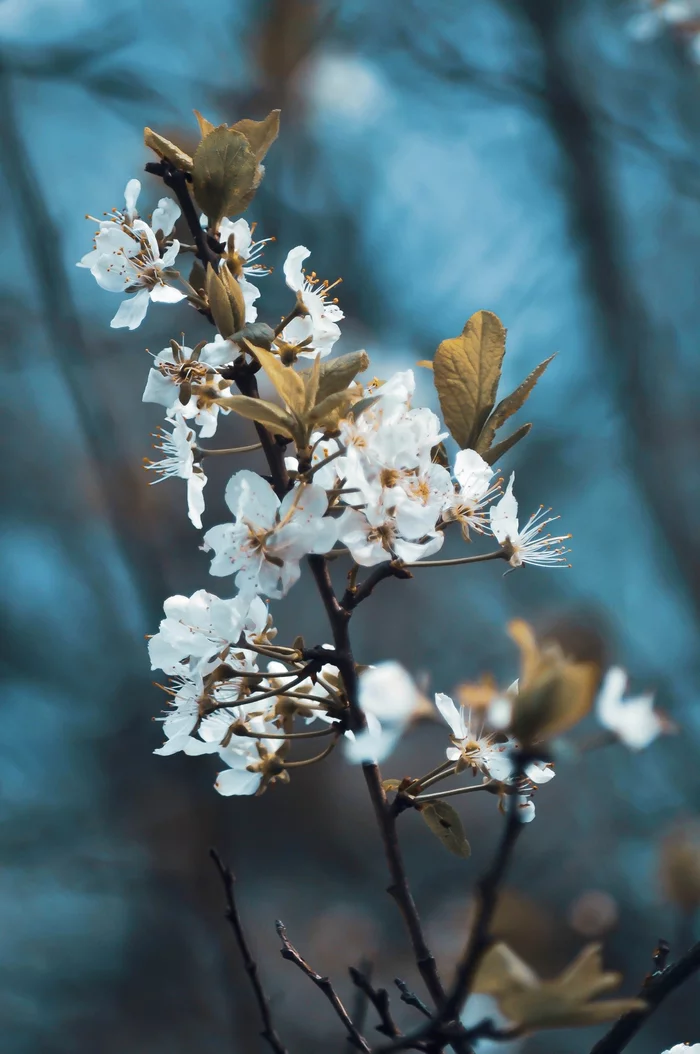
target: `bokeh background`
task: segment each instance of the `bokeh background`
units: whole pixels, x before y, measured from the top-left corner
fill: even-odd
[[[369,959],[377,981],[390,986],[395,975],[419,986],[393,905],[360,774],[340,761],[303,771],[257,800],[220,799],[213,791],[214,760],[155,756],[163,697],[151,683],[143,637],[156,629],[163,597],[212,585],[177,480],[152,489],[140,466],[161,413],[140,401],[149,358],[183,329],[190,345],[207,336],[204,320],[185,307],[153,307],[137,333],[109,330],[117,301],[74,264],[91,245],[93,215],[120,204],[126,180],[144,169],[143,124],[193,143],[195,106],[216,121],[283,111],[282,135],[268,156],[266,179],[250,213],[262,235],[277,237],[266,258],[279,266],[288,247],[304,242],[322,276],[342,275],[343,351],[366,346],[380,376],[427,357],[479,307],[497,311],[510,331],[503,383],[512,387],[541,359],[559,353],[520,417],[536,426],[503,467],[516,467],[522,508],[552,503],[574,535],[572,570],[526,570],[504,577],[495,565],[422,573],[411,583],[388,583],[356,619],[357,654],[363,662],[398,657],[432,689],[446,690],[489,669],[507,683],[517,662],[503,627],[516,614],[567,640],[572,648],[627,665],[636,688],[652,687],[681,732],[634,756],[619,747],[568,756],[538,799],[499,917],[499,929],[539,970],[552,974],[591,936],[605,939],[607,963],[626,972],[626,991],[636,991],[660,935],[680,951],[693,937],[694,919],[669,903],[658,880],[663,839],[700,808],[697,638],[700,607],[699,417],[700,74],[670,34],[642,45],[627,32],[633,8],[607,0],[383,0],[223,0],[146,3],[135,0],[0,0],[0,307],[5,425],[0,563],[3,625],[0,792],[0,1025],[7,1054],[222,1054],[262,1050],[255,1011],[222,914],[222,893],[206,851],[214,844],[238,871],[241,903],[281,1029],[292,1050],[320,1054],[345,1044],[321,995],[279,956],[273,920],[281,917],[301,951],[351,999],[346,966]],[[475,853],[469,862],[450,858],[413,814],[401,824],[415,894],[445,970],[461,945],[472,883],[497,838],[495,802],[469,799],[460,807]],[[644,1054],[700,1037],[697,981],[675,996],[630,1048]],[[321,642],[327,636],[313,593],[302,582],[278,609],[281,632]],[[445,734],[423,726],[410,734],[384,775],[416,774],[439,763]],[[570,1054],[590,1049],[597,1031],[536,1036],[522,1050]],[[275,321],[289,305],[278,273],[264,280],[264,317]],[[206,526],[223,520],[218,467],[207,489]],[[143,175],[142,212],[153,208],[162,188]],[[227,418],[230,443],[250,441],[244,424]],[[416,1012],[400,1005],[396,1016],[408,1026]]]

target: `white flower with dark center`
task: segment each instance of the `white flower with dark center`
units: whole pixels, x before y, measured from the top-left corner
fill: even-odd
[[[470,709],[462,706],[458,708],[450,697],[442,693],[436,693],[435,698],[436,707],[449,726],[453,745],[446,749],[446,757],[453,762],[461,761],[475,774],[479,772],[500,782],[506,781],[514,774],[514,766],[511,757],[511,753],[514,743],[498,733],[486,732],[484,727],[485,721],[483,711],[477,718]]]
[[[332,700],[332,687],[338,684],[340,677],[339,669],[333,664],[324,664],[315,678],[308,677],[289,688],[295,677],[289,676],[290,671],[282,662],[272,661],[267,666],[268,678],[271,688],[278,689],[278,698],[284,697],[288,690],[293,692],[295,696],[289,696],[289,701],[295,705],[307,724],[319,719],[327,723],[335,723],[338,719],[337,714],[332,716],[327,710],[322,709],[323,705],[318,699]],[[303,699],[296,696],[313,695],[315,699],[309,701],[310,705],[306,706]]]
[[[331,438],[325,439],[322,433],[313,433],[309,441],[312,448],[311,466],[314,470],[313,477],[313,482],[327,490],[337,487],[340,479],[345,478],[344,474],[345,458],[337,456],[342,448],[336,440]],[[289,472],[298,472],[299,463],[297,457],[289,456],[285,458],[285,466]],[[332,457],[332,461],[326,465],[321,463]]]
[[[233,676],[224,682],[211,685],[199,670],[183,672],[173,679],[175,687],[167,690],[172,694],[171,705],[174,709],[163,719],[163,729],[166,739],[163,745],[153,752],[159,756],[170,756],[181,751],[189,756],[218,753],[233,735],[233,727],[247,722],[260,714],[259,706],[246,702],[249,691],[249,680],[242,676]],[[244,662],[237,671],[240,675],[258,668]]]
[[[176,344],[161,351],[154,359],[154,368],[150,369],[142,398],[143,402],[155,403],[166,407],[169,416],[179,414],[188,419],[193,419],[200,428],[200,438],[211,438],[216,431],[219,413],[228,414],[229,410],[221,407],[215,400],[226,394],[231,383],[224,380],[216,371],[218,366],[231,361],[233,356],[231,343],[221,338],[194,349]]]
[[[359,704],[364,714],[367,727],[357,734],[345,733],[345,755],[352,763],[381,762],[392,752],[399,738],[412,719],[422,708],[422,698],[413,680],[404,668],[397,662],[387,661],[362,672],[359,679]]]
[[[95,248],[79,262],[79,266],[88,267],[100,286],[108,291],[137,294],[122,303],[111,323],[112,328],[127,327],[131,329],[138,327],[145,316],[150,300],[166,303],[175,303],[185,298],[185,294],[169,284],[169,277],[165,272],[173,266],[179,252],[179,242],[175,239],[162,255],[160,246],[152,227],[136,217],[135,205],[140,187],[138,180],[131,180],[125,192],[126,205],[124,213],[116,212],[108,220],[100,222],[100,228],[95,237]],[[181,213],[179,207],[171,199],[163,198],[154,212],[152,220],[164,239],[171,233],[174,223]]]
[[[628,680],[626,672],[621,667],[613,667],[606,674],[597,701],[597,716],[603,726],[613,732],[627,746],[632,750],[638,751],[646,747],[663,732],[667,724],[662,716],[654,711],[654,694],[647,694],[624,700]]]
[[[388,560],[399,559],[407,563],[413,563],[432,555],[442,547],[445,538],[441,531],[425,531],[418,527],[407,503],[389,511],[380,506],[361,511],[348,508],[338,521],[338,538],[348,547],[355,562],[363,566],[373,566]],[[414,534],[413,538],[407,537],[401,533],[399,523],[404,525],[409,534]]]
[[[469,540],[470,530],[481,535],[490,529],[490,524],[487,507],[500,491],[500,480],[493,482],[494,472],[490,465],[474,450],[466,449],[458,451],[454,465],[454,475],[457,481],[457,488],[450,495],[443,510],[443,517],[446,522],[459,522],[464,540]]]
[[[169,477],[178,477],[184,479],[187,485],[188,516],[197,530],[202,528],[201,516],[205,506],[203,492],[207,479],[201,466],[195,459],[197,448],[195,430],[189,427],[180,413],[171,420],[172,432],[162,428],[158,432],[159,443],[154,444],[154,448],[162,452],[163,456],[159,461],[144,460],[145,468],[156,472],[160,476],[151,483],[158,483]]]
[[[513,493],[514,472],[510,478],[506,491],[499,502],[490,508],[490,528],[500,545],[506,547],[510,554],[509,562],[512,567],[519,567],[525,564],[541,566],[569,566],[565,556],[570,550],[560,543],[566,542],[572,535],[556,536],[543,533],[545,527],[559,518],[546,515],[550,511],[542,508],[532,515],[523,529],[519,529],[518,514],[518,504]]]
[[[219,750],[219,756],[230,768],[219,773],[214,785],[216,790],[223,796],[251,795],[259,792],[276,779],[284,779],[287,775],[277,753],[285,741],[265,738],[256,739],[233,736],[228,746]],[[276,728],[257,716],[247,723],[250,730],[258,733],[277,732]]]
[[[232,476],[226,488],[225,500],[234,517],[234,523],[219,525],[210,529],[204,537],[204,549],[215,551],[210,570],[213,575],[224,576],[235,572],[238,588],[248,593],[261,593],[273,598],[283,597],[300,576],[300,561],[307,554],[329,552],[337,539],[337,521],[324,516],[329,504],[325,489],[315,485],[298,484],[280,501],[271,486],[255,472],[243,469]]]
[[[235,649],[242,635],[252,643],[262,637],[267,625],[267,607],[261,598],[237,596],[231,599],[222,599],[204,590],[199,590],[190,597],[177,595],[167,599],[164,604],[165,618],[161,621],[158,632],[150,638],[148,646],[152,669],[161,669],[168,674],[181,674],[184,662],[189,662],[191,667],[208,667],[213,661],[230,661],[231,649]]]
[[[344,316],[336,301],[328,299],[328,295],[340,280],[330,284],[326,281],[320,282],[314,273],[307,275],[301,265],[310,255],[310,250],[303,246],[297,246],[288,253],[283,268],[287,286],[297,294],[297,299],[306,313],[288,323],[279,336],[285,343],[303,347],[302,356],[313,357],[319,352],[323,358],[329,354],[340,335],[338,323]]]

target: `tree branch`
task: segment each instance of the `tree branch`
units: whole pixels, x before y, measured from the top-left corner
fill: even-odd
[[[325,995],[343,1024],[353,1045],[366,1054],[371,1054],[371,1049],[364,1038],[354,1024],[328,977],[321,976],[313,970],[292,945],[287,937],[286,930],[281,921],[276,921],[276,929],[283,945],[281,952],[282,957],[295,963],[302,971]]]
[[[410,570],[400,564],[390,561],[381,564],[358,586],[354,588],[348,588],[345,592],[341,601],[341,605],[346,611],[351,612],[361,603],[368,598],[379,583],[388,578],[393,577],[401,579],[408,579],[412,577]]]
[[[261,983],[256,963],[252,956],[242,925],[235,899],[235,877],[230,869],[224,864],[216,850],[211,848],[210,855],[218,871],[224,886],[227,907],[226,916],[231,925],[245,968],[250,980],[263,1024],[261,1035],[268,1043],[274,1054],[288,1054],[287,1050],[275,1029],[272,1020],[269,1002]]]
[[[369,977],[357,968],[350,966],[349,971],[350,978],[356,986],[366,997],[376,1010],[380,1020],[377,1031],[391,1038],[399,1036],[400,1032],[392,1018],[387,990],[382,988],[376,989],[372,986]]]
[[[620,1018],[609,1031],[592,1049],[591,1054],[618,1054],[623,1051],[649,1018],[664,1001],[670,995],[687,980],[700,970],[700,941],[685,953],[679,960],[664,968],[649,974],[640,988],[639,997],[645,1001],[646,1006],[644,1010],[631,1011]]]

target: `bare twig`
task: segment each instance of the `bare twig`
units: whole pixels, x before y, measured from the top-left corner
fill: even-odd
[[[227,907],[226,917],[230,923],[243,960],[244,967],[250,980],[263,1024],[262,1036],[276,1054],[287,1054],[287,1050],[275,1029],[272,1020],[269,1002],[261,983],[256,963],[252,956],[242,925],[235,899],[235,877],[230,869],[224,864],[216,850],[211,848],[210,855],[218,871],[224,886]]]
[[[411,991],[403,980],[399,978],[395,978],[395,983],[401,994],[400,998],[405,1003],[413,1007],[426,1017],[432,1020],[432,1015],[430,1011],[422,1001]]]
[[[329,1001],[346,1029],[349,1038],[355,1047],[367,1054],[371,1054],[369,1046],[353,1022],[328,977],[321,976],[313,970],[292,945],[287,936],[286,930],[282,922],[278,920],[276,924],[276,930],[282,942],[281,956],[286,959],[296,964],[302,971],[323,993]]]
[[[388,561],[381,564],[356,588],[346,590],[341,602],[342,607],[349,612],[353,611],[358,605],[368,598],[379,583],[388,578],[393,577],[403,579],[408,579],[412,577],[410,570],[398,563]]]
[[[388,993],[386,989],[373,987],[369,974],[369,969],[362,970],[350,966],[349,971],[351,979],[356,986],[359,992],[364,994],[365,998],[376,1010],[381,1023],[375,1029],[389,1038],[399,1036],[400,1032],[392,1018]],[[356,1014],[355,1019],[359,1025],[358,1017]]]
[[[691,947],[680,959],[668,966],[664,966],[668,953],[668,946],[663,942],[659,942],[659,946],[653,956],[654,964],[658,968],[646,977],[639,991],[639,996],[647,1004],[643,1010],[631,1011],[620,1018],[607,1033],[592,1049],[591,1054],[618,1054],[623,1051],[649,1018],[664,1001],[670,995],[686,981],[700,970],[700,941]]]

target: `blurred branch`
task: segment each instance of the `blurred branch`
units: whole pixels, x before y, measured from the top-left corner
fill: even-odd
[[[380,1024],[376,1026],[378,1031],[389,1037],[397,1037],[400,1033],[391,1015],[388,991],[382,988],[376,989],[372,986],[368,967],[363,971],[354,967],[350,967],[349,972],[351,979],[361,993],[366,997],[365,1002],[369,1001],[376,1010],[380,1020]],[[357,1013],[354,1020],[359,1021]]]
[[[286,930],[281,921],[277,921],[276,928],[283,945],[281,952],[282,957],[295,963],[301,970],[323,993],[329,1001],[346,1029],[349,1038],[355,1047],[367,1054],[371,1054],[370,1047],[353,1022],[336,992],[329,978],[320,975],[313,970],[292,945],[287,937]]]
[[[276,1054],[287,1054],[287,1050],[275,1029],[272,1020],[269,1002],[261,983],[256,963],[251,953],[242,925],[235,899],[235,877],[232,872],[222,861],[217,851],[212,847],[210,855],[219,873],[224,887],[227,907],[225,916],[231,924],[235,939],[242,957],[244,966],[250,980],[263,1024],[262,1036]]]
[[[700,970],[700,941],[676,962],[662,969],[658,969],[647,976],[640,989],[639,996],[647,1004],[644,1010],[630,1012],[622,1016],[602,1039],[593,1048],[590,1054],[618,1054],[623,1051],[649,1018],[665,1000],[672,993]]]

